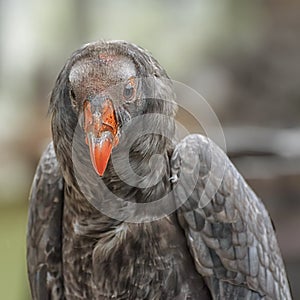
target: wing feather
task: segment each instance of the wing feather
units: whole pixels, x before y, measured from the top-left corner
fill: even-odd
[[[262,202],[249,187],[222,150],[207,138],[200,135],[190,135],[177,145],[171,160],[172,178],[177,179],[174,185],[175,199],[183,204],[178,211],[178,219],[185,232],[189,248],[194,260],[197,271],[204,276],[214,299],[291,299],[289,286],[279,248],[270,218]]]
[[[30,196],[27,241],[27,266],[32,296],[33,299],[63,299],[62,262],[61,245],[62,228],[63,194],[63,181],[56,158],[52,143],[50,143],[42,156],[36,171],[31,190]]]

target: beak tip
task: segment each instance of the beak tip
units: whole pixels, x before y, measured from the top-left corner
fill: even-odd
[[[96,166],[94,166],[94,169],[98,176],[99,175],[100,177],[104,177],[103,176],[105,172],[105,168],[100,168]]]
[[[111,154],[112,148],[112,140],[104,135],[102,138],[98,138],[96,142],[92,137],[90,140],[90,144],[89,142],[91,160],[95,171],[101,178],[104,174]]]

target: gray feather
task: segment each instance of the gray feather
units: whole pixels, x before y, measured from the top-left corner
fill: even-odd
[[[186,201],[177,213],[185,231],[189,248],[194,259],[195,265],[199,273],[204,276],[214,299],[291,299],[289,286],[280,252],[270,218],[264,206],[247,184],[223,152],[210,140],[199,135],[190,135],[176,146],[171,163],[173,176],[177,175],[179,179],[174,188],[177,198],[185,197]],[[187,195],[183,192],[189,190],[186,186],[187,182],[191,182],[191,177],[197,180],[194,190]],[[212,169],[213,162],[221,168],[225,166],[223,176]],[[203,192],[209,202],[202,207],[201,199]],[[205,186],[210,175],[212,178],[209,185]],[[193,168],[189,161],[194,161]],[[181,169],[177,166],[181,161]],[[211,194],[214,189],[216,194]],[[202,226],[196,226],[197,222]],[[201,162],[198,167],[194,166]]]
[[[33,299],[63,299],[62,257],[62,245],[61,241],[62,235],[62,218],[63,196],[63,181],[55,155],[52,142],[43,154],[37,169],[31,190],[30,197],[28,226],[27,243],[27,264],[31,290]]]

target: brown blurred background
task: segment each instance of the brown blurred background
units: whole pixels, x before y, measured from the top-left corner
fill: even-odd
[[[0,299],[29,299],[25,260],[25,241],[28,195],[35,168],[42,150],[50,139],[49,120],[47,116],[47,107],[51,90],[58,73],[69,54],[84,43],[99,39],[124,39],[148,48],[166,69],[171,77],[188,85],[203,95],[217,114],[225,133],[228,153],[238,168],[265,203],[274,221],[295,299],[300,299],[300,286],[296,284],[300,279],[300,82],[300,2],[286,1],[252,1],[228,0],[217,3],[203,0],[134,1],[127,0],[105,1],[88,0],[44,1],[0,0],[0,230]]]

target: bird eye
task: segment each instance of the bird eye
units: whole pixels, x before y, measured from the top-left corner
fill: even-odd
[[[76,96],[75,97],[75,93],[73,89],[71,89],[70,92],[71,97],[75,100]]]
[[[74,108],[78,107],[77,106],[76,100],[76,96],[74,90],[72,89],[70,89],[70,93],[69,91],[71,103]]]
[[[123,92],[123,96],[126,101],[128,101],[132,100],[133,97],[135,93],[134,79],[130,79],[130,80],[125,86]]]

